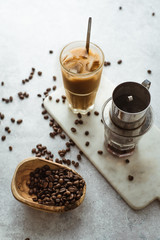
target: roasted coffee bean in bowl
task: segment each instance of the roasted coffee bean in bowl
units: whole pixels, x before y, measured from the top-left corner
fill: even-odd
[[[75,208],[79,206],[83,201],[85,196],[86,190],[86,184],[83,178],[76,172],[70,168],[59,164],[48,161],[42,158],[33,157],[23,160],[17,167],[14,174],[11,185],[11,189],[14,197],[19,201],[31,207],[48,212],[64,212]]]

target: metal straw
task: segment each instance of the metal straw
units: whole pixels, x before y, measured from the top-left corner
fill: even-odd
[[[91,25],[92,19],[93,18],[89,17],[88,22],[88,28],[87,33],[86,46],[86,51],[88,55],[89,52],[90,38],[91,30]]]

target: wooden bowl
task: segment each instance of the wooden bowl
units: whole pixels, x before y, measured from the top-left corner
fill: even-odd
[[[31,207],[36,209],[41,210],[48,212],[64,212],[75,208],[79,206],[83,201],[85,196],[86,190],[86,184],[84,185],[83,190],[83,194],[80,199],[75,202],[70,208],[63,206],[51,206],[40,204],[39,203],[32,200],[33,196],[29,195],[28,190],[29,192],[29,188],[26,184],[27,180],[29,180],[30,176],[30,172],[35,170],[36,168],[41,167],[45,165],[47,165],[53,170],[61,168],[66,169],[67,169],[80,176],[81,177],[79,174],[70,168],[63,165],[51,162],[44,159],[42,158],[32,157],[24,160],[18,165],[13,176],[12,182],[11,184],[11,188],[13,196],[19,201]]]

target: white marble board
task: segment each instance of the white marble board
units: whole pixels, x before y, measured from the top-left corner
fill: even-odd
[[[160,200],[160,131],[154,124],[152,127],[141,139],[133,155],[127,158],[130,162],[126,165],[125,158],[118,158],[113,156],[105,149],[104,142],[104,128],[101,122],[101,111],[103,103],[110,97],[114,88],[113,84],[106,79],[101,85],[96,98],[95,110],[99,112],[99,116],[95,116],[93,111],[90,116],[83,116],[83,125],[75,125],[74,122],[77,117],[68,107],[67,103],[62,103],[61,96],[65,93],[62,88],[51,94],[52,100],[47,97],[44,101],[45,108],[52,117],[56,120],[66,133],[76,144],[104,177],[120,195],[130,207],[137,210],[143,208],[156,199]],[[134,181],[128,181],[128,175],[134,176]],[[75,127],[77,129],[76,133],[71,132],[71,127]],[[96,151],[101,150],[103,151],[103,155],[99,155]],[[84,146],[86,141],[91,142],[88,147]],[[84,133],[87,129],[90,134],[86,137]],[[60,98],[60,102],[56,103],[56,98]]]

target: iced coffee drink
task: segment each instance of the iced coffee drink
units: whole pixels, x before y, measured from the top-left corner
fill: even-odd
[[[90,43],[89,53],[87,54],[85,46],[85,42],[73,42],[65,47],[62,51],[60,56],[60,60],[63,79],[64,86],[66,94],[67,99],[70,107],[74,113],[79,113],[85,114],[89,111],[93,109],[96,95],[99,86],[104,60],[104,56],[102,51],[99,47],[95,45]]]

